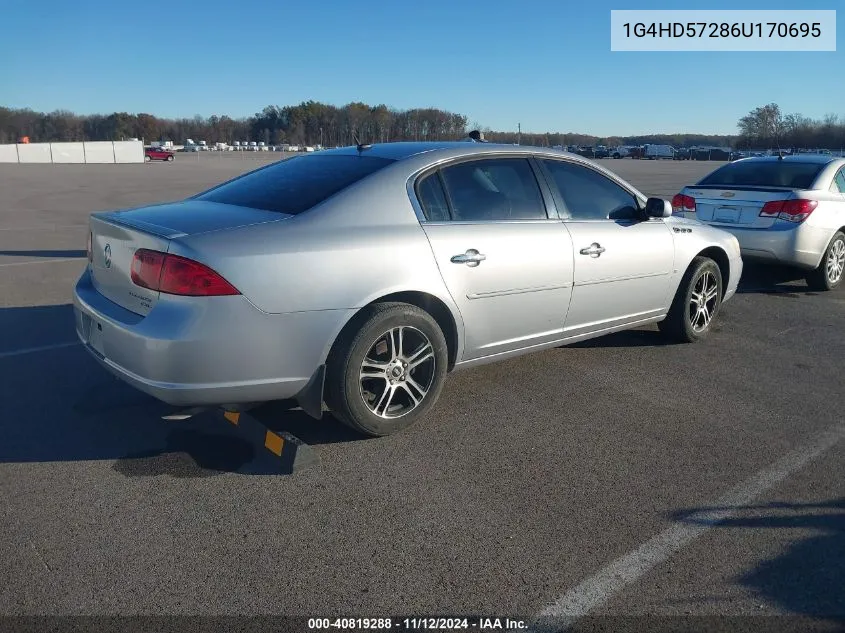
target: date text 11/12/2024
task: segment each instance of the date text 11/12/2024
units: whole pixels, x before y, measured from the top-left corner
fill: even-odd
[[[452,618],[430,617],[410,617],[406,618],[308,618],[308,631],[329,630],[414,631],[423,630],[435,631],[442,630],[512,631],[519,631],[528,629],[528,623],[524,620],[494,617]]]

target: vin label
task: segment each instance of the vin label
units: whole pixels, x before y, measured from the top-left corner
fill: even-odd
[[[836,52],[836,10],[611,10],[611,51],[715,51],[752,52],[781,51],[806,52]]]

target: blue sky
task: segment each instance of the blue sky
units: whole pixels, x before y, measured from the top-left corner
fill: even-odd
[[[375,0],[306,2],[290,0],[121,1],[2,0],[4,34],[0,41],[0,105],[48,111],[62,108],[82,113],[129,111],[173,117],[219,114],[247,116],[269,104],[287,105],[310,99],[341,105],[354,100],[403,108],[431,106],[465,114],[471,122],[498,130],[549,131],[623,135],[659,132],[735,133],[737,119],[755,107],[776,101],[784,111],[819,117],[830,112],[845,116],[845,49],[840,25],[836,52],[766,53],[610,52],[610,9],[836,9],[839,1],[819,0],[807,7],[780,0],[733,2],[670,2],[582,0],[424,0]]]

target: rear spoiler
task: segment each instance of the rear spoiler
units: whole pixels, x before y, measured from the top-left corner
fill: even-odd
[[[754,185],[733,185],[725,184],[701,185],[697,184],[687,186],[688,189],[707,189],[724,190],[747,191],[751,191],[770,192],[775,193],[785,191],[793,191],[796,189],[792,187],[756,186]]]
[[[124,226],[142,231],[146,233],[167,239],[173,239],[186,236],[187,234],[183,232],[160,226],[135,220],[129,220],[119,215],[119,212],[100,212],[91,215],[101,221],[115,225]]]

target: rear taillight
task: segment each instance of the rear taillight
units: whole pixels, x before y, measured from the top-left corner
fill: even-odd
[[[785,200],[769,201],[764,205],[759,214],[761,217],[776,218],[795,223],[800,223],[808,218],[818,205],[817,200],[795,199],[790,200]]]
[[[679,193],[674,196],[672,200],[672,205],[673,213],[695,212],[696,204],[695,199],[689,196]]]
[[[131,280],[138,286],[168,294],[187,296],[216,296],[237,295],[241,293],[215,271],[200,263],[183,257],[140,248],[134,255],[131,270]]]
[[[87,259],[89,263],[93,263],[93,254],[92,247],[93,239],[92,232],[89,232],[87,239]]]

